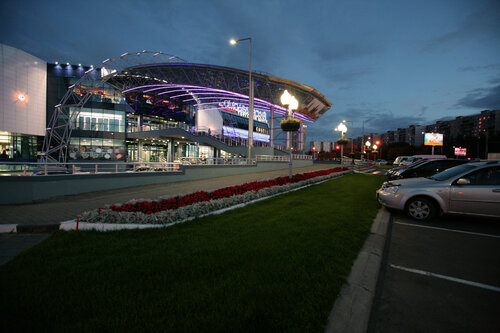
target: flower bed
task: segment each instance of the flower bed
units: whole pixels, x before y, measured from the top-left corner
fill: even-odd
[[[166,224],[200,216],[221,209],[244,203],[260,198],[273,195],[299,187],[339,176],[347,170],[346,168],[335,168],[294,175],[291,179],[283,177],[262,181],[256,181],[234,186],[222,188],[211,192],[199,191],[187,195],[151,201],[139,201],[133,200],[126,203],[112,205],[83,213],[79,216],[81,221],[94,222],[123,223],[145,223]]]

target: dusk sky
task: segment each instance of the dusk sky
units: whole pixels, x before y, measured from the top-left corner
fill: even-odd
[[[473,114],[486,109],[500,109],[500,0],[474,0],[362,1],[358,0],[300,1],[181,0],[177,1],[44,1],[2,0],[0,7],[0,42],[23,50],[50,62],[68,62],[99,66],[103,60],[127,52],[147,50],[169,53],[192,62],[248,69],[248,43],[229,46],[229,38],[253,37],[253,69],[308,85],[319,91],[333,103],[332,108],[313,125],[309,126],[308,140],[333,141],[340,136],[332,130],[343,119],[354,121],[354,133],[349,130],[347,136],[360,136],[362,123],[365,119],[365,133],[392,130],[414,124],[426,125],[438,120]]]

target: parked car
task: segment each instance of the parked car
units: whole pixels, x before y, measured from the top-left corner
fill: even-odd
[[[387,175],[388,180],[400,179],[405,178],[428,177],[452,167],[463,164],[468,162],[467,160],[453,159],[441,159],[439,160],[420,160],[421,162],[414,163],[406,168],[402,168],[394,172]]]
[[[461,214],[494,217],[500,217],[500,161],[487,161],[485,162],[471,162],[454,167],[426,178],[413,178],[385,182],[377,192],[377,197],[380,203],[389,208],[405,211],[412,218],[423,221],[428,220],[440,213]]]
[[[409,165],[401,165],[393,168],[387,171],[387,176],[389,177],[394,174],[401,171],[418,165],[426,161],[427,160],[418,160]]]
[[[379,159],[375,161],[375,164],[378,165],[386,165],[389,163],[385,160],[383,159]]]
[[[444,159],[448,158],[444,155],[414,155],[412,156],[411,156],[401,162],[400,165],[409,165],[419,160],[423,160],[440,159]]]
[[[398,166],[403,162],[407,160],[410,156],[399,156],[394,160],[393,165]]]

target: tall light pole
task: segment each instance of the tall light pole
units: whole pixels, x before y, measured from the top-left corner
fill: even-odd
[[[335,128],[335,131],[340,131],[341,133],[341,139],[345,138],[344,137],[344,133],[348,132],[347,131],[347,129],[346,125],[342,122]],[[341,167],[343,164],[343,149],[344,145],[342,141],[341,146]]]
[[[252,71],[251,67],[252,63],[252,38],[248,37],[249,38],[235,39],[231,39],[230,42],[231,45],[234,45],[242,41],[248,40],[250,45],[249,50],[249,117],[248,140],[248,149],[247,158],[251,160],[251,152],[253,144],[253,123],[254,117],[253,100],[254,95],[252,77]]]
[[[351,135],[351,154],[353,159],[354,159],[353,150],[353,143],[354,135],[355,134]],[[343,120],[344,123],[351,123],[351,128],[354,129],[354,125],[353,121]]]
[[[292,119],[294,114],[294,109],[295,111],[298,107],[298,103],[297,99],[286,90],[285,90],[281,96],[281,102],[288,110],[288,119]],[[292,172],[293,163],[292,161],[293,159],[292,132],[288,131],[287,131],[287,140],[289,143],[290,148],[289,171],[289,179],[292,179],[293,171]]]
[[[365,122],[370,122],[368,121],[372,120],[372,118],[368,119],[363,120],[362,125],[362,139],[361,143],[363,144],[364,142],[364,126]],[[363,145],[363,148],[362,152],[365,153],[365,150]]]
[[[366,148],[367,146],[369,150],[369,147],[370,149],[371,143],[370,141],[366,141],[365,144]],[[369,154],[368,152],[367,158],[369,161]]]

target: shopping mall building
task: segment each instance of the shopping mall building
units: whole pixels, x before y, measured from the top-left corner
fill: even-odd
[[[62,161],[128,161],[153,162],[197,158],[246,156],[249,125],[249,84],[248,71],[212,65],[192,64],[169,54],[145,51],[125,54],[105,61],[97,67],[61,62],[49,63],[23,51],[0,43],[0,72],[2,84],[0,88],[0,160],[22,161],[42,159]],[[252,156],[286,154],[291,148],[298,153],[305,150],[307,125],[315,121],[331,107],[331,103],[316,90],[303,84],[253,71],[254,103]],[[280,127],[280,121],[288,116],[288,110],[280,104],[280,96],[287,89],[300,103],[294,116],[302,121],[300,129],[288,138]]]

